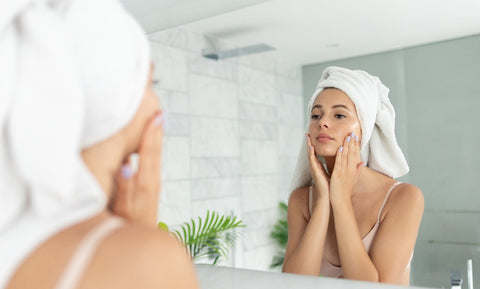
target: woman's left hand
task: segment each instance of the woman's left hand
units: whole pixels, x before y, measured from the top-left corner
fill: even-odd
[[[137,173],[133,173],[131,166],[128,162],[123,164],[117,175],[117,180],[116,189],[111,207],[113,213],[133,222],[152,227],[156,227],[158,207],[160,195],[160,182],[161,154],[163,135],[163,116],[161,112],[155,115],[150,122],[144,132],[139,150],[139,163]]]
[[[332,205],[337,203],[346,201],[351,202],[351,194],[357,182],[361,168],[362,168],[363,164],[360,153],[360,139],[352,133],[345,138],[343,146],[338,149],[336,156],[334,168],[330,180],[330,200]]]

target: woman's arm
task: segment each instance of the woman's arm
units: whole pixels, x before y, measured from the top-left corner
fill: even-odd
[[[307,134],[308,154],[310,166],[310,172],[315,182],[314,191],[314,202],[310,218],[308,220],[308,187],[301,188],[293,192],[289,200],[288,213],[288,240],[283,269],[284,272],[305,274],[318,276],[320,272],[330,214],[329,187],[329,178],[323,166],[316,157],[315,151],[310,139],[310,135]]]
[[[157,220],[158,205],[160,197],[160,185],[162,146],[163,136],[164,132],[163,127],[163,117],[162,112],[157,112],[148,125],[143,133],[138,154],[139,156],[138,172],[134,173],[131,167],[128,158],[117,173],[116,182],[116,189],[113,195],[110,206],[112,212],[117,215],[137,224],[147,226],[152,228],[156,228]]]
[[[360,147],[358,139],[354,140],[347,138],[343,150],[338,152],[331,183],[331,200],[338,247],[340,259],[344,273],[344,277],[350,279],[396,283],[404,272],[413,250],[423,212],[423,197],[419,189],[411,185],[403,185],[396,189],[390,198],[384,210],[385,214],[370,250],[370,257],[363,244],[355,217],[351,200],[351,194],[360,170],[359,161],[359,151]]]
[[[413,185],[408,184],[404,184],[397,187],[392,194],[389,199],[384,210],[385,214],[370,250],[370,256],[377,269],[379,282],[390,283],[396,283],[401,276],[405,271],[412,256],[422,217],[424,208],[424,200],[423,195],[420,189]]]
[[[370,258],[363,244],[362,240],[355,217],[351,201],[332,206],[338,248],[340,260],[344,274],[344,278],[349,279],[379,282],[379,274],[375,265]]]
[[[400,278],[405,271],[412,254],[417,236],[419,227],[423,212],[424,204],[423,196],[420,190],[412,185],[400,185],[390,197],[385,209],[386,213],[377,233],[368,255],[363,245],[350,202],[333,206],[337,239],[340,258],[345,278],[358,280],[375,281],[387,283],[397,283]]]
[[[304,274],[318,276],[320,272],[330,213],[330,206],[328,198],[319,198],[312,209],[313,211],[309,220],[307,219],[305,209],[308,208],[308,198],[304,197],[308,195],[308,187],[304,187],[293,192],[290,198],[288,208],[288,241],[283,268],[283,272]]]
[[[360,157],[360,140],[352,135],[346,137],[343,145],[337,152],[334,169],[332,173],[330,190],[330,199],[332,207],[335,229],[340,260],[345,278],[350,279],[370,281],[378,281],[378,273],[363,244],[356,220],[351,199],[352,192],[357,182],[363,164]]]

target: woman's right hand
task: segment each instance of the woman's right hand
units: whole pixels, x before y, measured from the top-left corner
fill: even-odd
[[[143,134],[139,150],[139,162],[137,174],[133,172],[128,160],[121,168],[116,179],[117,183],[116,190],[111,206],[113,213],[133,222],[151,227],[156,228],[158,205],[159,205],[161,157],[162,153],[163,127],[163,112],[158,112],[152,119]]]
[[[310,167],[310,173],[314,181],[314,194],[316,194],[317,203],[319,199],[329,200],[330,181],[330,177],[326,171],[325,167],[323,165],[318,159],[316,155],[314,147],[313,147],[310,134],[306,134],[307,139],[307,143],[308,155]]]

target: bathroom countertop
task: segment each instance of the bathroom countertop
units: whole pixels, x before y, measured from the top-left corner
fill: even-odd
[[[369,289],[373,288],[386,289],[396,289],[407,288],[403,286],[374,283],[331,278],[306,276],[294,274],[269,272],[208,265],[203,265],[197,264],[196,268],[200,283],[202,289],[265,289],[269,288],[282,289],[316,289],[320,288],[337,289]],[[419,289],[424,287],[408,287]]]

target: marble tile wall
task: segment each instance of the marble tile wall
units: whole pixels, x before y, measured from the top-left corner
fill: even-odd
[[[158,218],[173,228],[190,219],[205,215],[207,210],[215,210],[221,213],[234,214],[243,220],[247,226],[236,249],[224,265],[263,270],[268,270],[268,266],[277,248],[270,238],[269,234],[278,216],[278,202],[288,200],[288,188],[303,135],[304,111],[302,96],[301,68],[277,56],[275,52],[268,52],[217,61],[205,58],[201,54],[202,49],[227,49],[237,47],[232,44],[179,27],[149,35],[155,67],[156,91],[167,114],[165,129],[162,175],[162,196]]]

